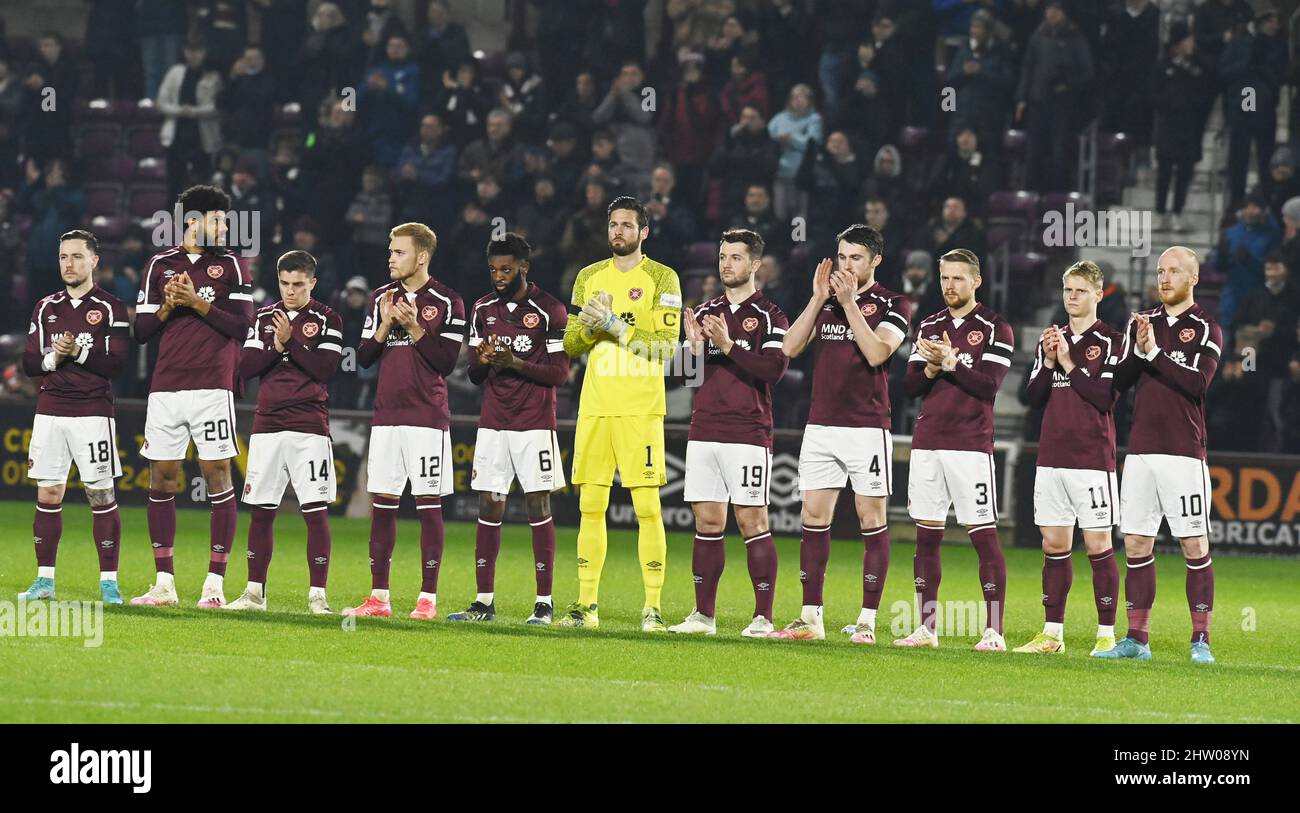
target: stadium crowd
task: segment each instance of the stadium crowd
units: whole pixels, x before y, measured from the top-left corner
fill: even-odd
[[[760,232],[769,245],[759,282],[766,296],[793,316],[810,293],[810,271],[841,227],[861,220],[886,235],[881,283],[908,296],[921,316],[941,309],[934,258],[957,246],[987,257],[989,196],[1001,189],[1068,192],[1074,183],[1078,132],[1095,119],[1103,132],[1125,132],[1139,161],[1154,151],[1159,222],[1174,241],[1213,104],[1253,87],[1258,108],[1247,115],[1226,104],[1228,216],[1214,257],[1202,258],[1224,282],[1218,317],[1236,340],[1209,398],[1212,447],[1300,452],[1300,234],[1300,189],[1295,146],[1275,144],[1283,90],[1297,81],[1283,19],[1272,3],[1033,0],[519,0],[505,3],[508,49],[485,54],[445,0],[405,4],[381,0],[88,0],[84,35],[51,31],[37,38],[0,38],[0,333],[22,333],[34,300],[60,286],[55,260],[58,234],[81,225],[98,230],[103,246],[98,283],[133,303],[144,263],[158,249],[138,207],[166,208],[189,183],[216,182],[230,193],[237,209],[260,217],[257,299],[274,294],[274,258],[289,248],[308,250],[318,259],[318,296],[343,313],[345,337],[359,335],[368,290],[386,281],[387,228],[403,220],[427,223],[439,234],[434,274],[471,300],[487,290],[483,249],[498,222],[526,236],[534,247],[530,279],[566,301],[578,268],[606,254],[605,209],[612,197],[629,193],[644,201],[653,221],[645,253],[680,271],[688,304],[717,295],[716,237],[727,226]],[[778,392],[777,425],[801,426],[808,404],[801,360]],[[368,407],[374,371],[341,374],[332,389],[335,407]],[[1013,321],[1056,295],[1056,266],[1014,299]],[[118,394],[141,397],[147,388],[148,359],[134,359]],[[460,371],[453,379],[453,409],[475,413],[477,390]],[[1112,288],[1101,317],[1122,329],[1130,311],[1122,289]],[[122,124],[102,150],[90,149],[92,124]],[[689,391],[670,395],[669,419],[689,415]],[[577,410],[571,382],[558,407],[563,418]],[[31,391],[18,370],[8,369],[7,390]],[[1252,144],[1261,182],[1245,189]]]

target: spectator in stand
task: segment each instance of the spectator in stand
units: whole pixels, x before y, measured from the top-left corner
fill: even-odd
[[[237,161],[227,190],[230,194],[233,210],[241,213],[247,213],[254,218],[260,252],[269,249],[273,244],[278,213],[275,203],[273,190],[262,185],[259,180],[263,173],[260,163],[251,156],[241,156]]]
[[[352,342],[360,335],[369,314],[368,304],[371,285],[367,277],[356,275],[348,280],[337,303],[331,303],[342,319],[342,330],[345,341]],[[355,375],[343,370],[330,381],[329,391],[331,408],[350,409],[361,409],[365,408],[360,402],[360,397],[366,382],[366,372],[372,380],[377,371],[377,365],[368,369],[358,366]]]
[[[1185,231],[1181,217],[1195,165],[1201,160],[1203,135],[1208,111],[1214,100],[1215,90],[1211,80],[1212,72],[1202,56],[1196,52],[1197,44],[1185,23],[1177,22],[1171,28],[1167,56],[1152,70],[1149,94],[1155,105],[1155,146],[1157,165],[1155,208],[1161,222],[1156,227],[1163,231]],[[1172,219],[1167,208],[1171,179],[1173,183]]]
[[[537,16],[536,41],[546,46],[538,49],[539,66],[548,93],[547,106],[550,111],[560,106],[582,68],[582,55],[585,27],[590,17],[588,9],[594,0],[529,0],[530,4],[538,6]]]
[[[761,290],[766,298],[775,304],[785,313],[790,313],[798,310],[801,295],[785,273],[784,264],[780,257],[765,252],[755,276],[756,287]]]
[[[890,88],[882,83],[881,75],[876,70],[877,52],[873,43],[863,43],[858,48],[858,68],[855,80],[843,92],[844,101],[834,122],[834,127],[853,133],[871,154],[898,129],[899,119],[891,118],[897,106],[890,103]]]
[[[1252,26],[1234,35],[1224,48],[1219,60],[1219,76],[1225,88],[1224,117],[1229,132],[1228,195],[1234,206],[1241,200],[1245,191],[1250,152],[1253,143],[1260,177],[1266,176],[1276,141],[1278,104],[1288,61],[1287,44],[1279,32],[1278,13],[1270,8],[1258,13]],[[1246,91],[1255,104],[1248,110],[1242,110]]]
[[[1280,422],[1282,429],[1282,441],[1280,451],[1285,454],[1300,454],[1300,352],[1290,359],[1287,368],[1287,374],[1284,384],[1281,403]]]
[[[751,53],[757,42],[757,33],[747,29],[739,16],[731,15],[725,20],[720,33],[709,39],[704,54],[704,72],[710,89],[716,93],[729,80],[732,65],[735,59],[743,54]]]
[[[139,40],[144,77],[144,97],[156,99],[164,77],[169,69],[182,60],[182,49],[188,24],[186,5],[172,0],[137,0],[134,18],[135,30]]]
[[[970,28],[970,23],[974,16],[982,11],[986,13],[1001,13],[1007,4],[1004,0],[931,0],[931,4],[938,17],[941,28],[939,33],[946,43],[964,40]]]
[[[785,98],[793,84],[812,81],[817,56],[812,18],[803,3],[797,3],[792,0],[772,0],[771,5],[759,12],[757,27],[760,33],[759,45],[761,60],[771,82],[771,98]],[[761,113],[766,118],[771,108]]]
[[[369,6],[364,12],[354,15],[360,22],[360,38],[365,51],[365,66],[373,66],[384,61],[387,57],[387,46],[392,36],[399,34],[405,35],[405,27],[400,16],[392,7],[390,0],[369,0]],[[414,41],[408,38],[408,45],[414,53]]]
[[[876,277],[885,287],[895,291],[899,290],[904,257],[903,251],[904,247],[905,224],[893,217],[888,204],[884,199],[872,197],[866,200],[863,207],[864,223],[878,231],[882,236],[885,248],[881,263],[877,268]]]
[[[560,202],[568,205],[577,197],[578,180],[587,164],[578,150],[578,131],[573,125],[565,121],[560,121],[551,126],[546,144],[549,151],[550,166],[549,173],[555,189],[560,195]]]
[[[868,66],[878,80],[878,92],[873,101],[880,119],[879,133],[869,144],[872,150],[896,137],[906,118],[907,97],[911,84],[908,74],[910,58],[906,51],[905,39],[897,33],[894,15],[887,10],[881,10],[872,22],[870,38],[859,44],[857,52],[859,67],[863,72],[849,78],[855,80],[861,78]],[[867,56],[863,46],[869,47],[870,58],[863,62]]]
[[[518,182],[524,174],[523,159],[524,149],[514,138],[510,113],[496,108],[487,117],[486,137],[475,141],[464,148],[460,155],[457,173],[462,183],[472,188],[482,176],[491,175],[499,179],[502,184],[512,185]]]
[[[252,44],[246,48],[242,57],[234,62],[230,69],[228,81],[218,95],[218,106],[225,117],[224,142],[238,148],[243,156],[256,160],[263,171],[267,169],[273,110],[282,93],[275,78],[266,68],[265,55],[261,46]]]
[[[31,311],[23,312],[28,302],[27,294],[18,290],[15,284],[22,266],[23,235],[13,218],[13,201],[8,194],[0,191],[0,334],[19,332],[26,324]],[[134,302],[133,298],[124,301]]]
[[[676,192],[676,178],[672,165],[662,162],[653,170],[651,178],[651,194],[645,202],[650,228],[649,236],[643,243],[643,253],[673,268],[682,268],[686,258],[686,249],[695,237],[695,215],[689,200]]]
[[[529,143],[537,143],[544,133],[547,117],[545,105],[546,91],[542,77],[529,69],[527,55],[517,52],[508,54],[506,61],[506,75],[498,90],[498,105],[511,114],[515,132],[522,141]]]
[[[808,238],[818,243],[828,240],[856,218],[857,196],[866,173],[865,161],[860,160],[847,134],[839,129],[828,134],[824,147],[807,150],[797,178],[797,187],[808,197]]]
[[[1210,64],[1216,64],[1226,45],[1232,40],[1233,36],[1251,22],[1254,13],[1248,0],[1205,0],[1196,8],[1194,16],[1194,32],[1198,49],[1205,57]]]
[[[744,51],[731,59],[729,80],[723,85],[720,96],[720,106],[727,126],[735,125],[739,120],[745,106],[753,106],[764,119],[770,114],[770,100],[767,87],[768,81],[764,73],[756,70],[756,59],[753,51]]]
[[[979,10],[970,17],[969,38],[958,50],[947,71],[947,84],[956,90],[955,107],[950,118],[949,134],[954,135],[964,127],[974,129],[985,152],[995,155],[1000,152],[1001,142],[1012,108],[1012,98],[1016,85],[1015,59],[1005,45],[994,36],[995,18],[985,10]]]
[[[194,17],[192,27],[195,35],[204,40],[208,47],[210,65],[224,76],[231,66],[243,53],[247,43],[247,3],[242,0],[199,0],[191,4]]]
[[[745,228],[759,233],[764,239],[767,251],[784,257],[789,250],[790,234],[790,227],[776,218],[772,205],[772,196],[767,187],[760,184],[752,184],[745,193],[743,211],[735,215],[729,224],[729,228]]]
[[[1102,52],[1106,57],[1100,64],[1101,86],[1105,95],[1104,113],[1100,127],[1106,132],[1123,132],[1130,135],[1139,152],[1152,144],[1152,101],[1149,85],[1135,80],[1151,74],[1159,58],[1161,17],[1159,10],[1151,0],[1125,0],[1122,4],[1112,7],[1105,18],[1105,33],[1102,39]]]
[[[390,169],[397,163],[404,145],[416,129],[419,94],[419,66],[410,56],[410,42],[404,33],[398,32],[388,37],[386,49],[387,60],[369,71],[364,85],[358,89],[358,105],[363,114],[367,136],[373,147],[375,163]]]
[[[1259,340],[1255,370],[1269,379],[1280,379],[1285,375],[1288,362],[1297,350],[1297,319],[1300,314],[1300,288],[1293,281],[1285,259],[1281,254],[1273,253],[1264,261],[1264,285],[1247,293],[1240,306],[1235,324],[1238,328],[1250,326],[1258,331]]]
[[[516,218],[516,230],[525,236],[531,245],[529,278],[545,290],[551,291],[558,290],[563,269],[563,261],[559,250],[565,227],[572,209],[557,197],[557,185],[552,177],[540,176],[534,180],[532,198],[521,207]]]
[[[442,80],[442,87],[432,107],[432,112],[436,112],[450,132],[452,141],[460,149],[482,137],[485,131],[484,125],[491,106],[489,98],[479,82],[477,63],[472,58],[462,63],[454,72],[444,72]]]
[[[1247,452],[1260,452],[1260,441],[1267,417],[1266,408],[1269,383],[1265,377],[1245,370],[1242,356],[1236,352],[1225,355],[1221,370],[1210,383],[1205,395],[1206,429],[1208,447],[1213,450]]]
[[[943,202],[940,215],[929,221],[922,234],[918,235],[912,242],[925,246],[932,256],[941,257],[952,249],[963,248],[970,250],[983,261],[987,255],[987,246],[985,234],[980,224],[968,216],[968,207],[963,199],[954,196],[948,198]]]
[[[1228,277],[1219,305],[1218,317],[1221,325],[1233,328],[1238,305],[1250,291],[1264,284],[1263,260],[1277,250],[1281,242],[1282,232],[1277,222],[1267,210],[1265,200],[1253,195],[1247,197],[1244,204],[1237,214],[1238,222],[1226,230],[1218,248],[1215,268]]]
[[[422,222],[430,224],[436,232],[449,228],[455,216],[457,151],[455,145],[451,144],[439,116],[430,112],[421,118],[417,139],[403,149],[394,174],[400,222]]]
[[[28,90],[26,120],[26,156],[36,159],[41,164],[54,157],[72,157],[71,135],[73,100],[77,98],[80,82],[79,68],[70,58],[64,55],[64,40],[58,32],[46,32],[39,38],[39,57],[27,70],[24,84]]]
[[[929,208],[936,207],[945,197],[956,196],[968,201],[971,215],[982,218],[989,196],[999,185],[999,174],[993,161],[987,159],[980,146],[975,130],[968,127],[958,131],[954,142],[941,161],[935,165],[927,184]]]
[[[631,179],[636,170],[624,163],[617,152],[615,136],[609,130],[599,130],[592,137],[592,152],[591,159],[579,182],[579,191],[585,198],[585,181],[595,178],[610,189],[612,195],[630,193],[632,184]]]
[[[1027,134],[1027,184],[1039,192],[1065,191],[1074,175],[1071,146],[1079,126],[1083,99],[1093,83],[1094,67],[1086,39],[1074,22],[1067,17],[1062,0],[1047,0],[1043,22],[1030,38],[1024,58],[1017,93],[1016,121],[1023,121]]]
[[[19,156],[20,144],[27,127],[24,117],[25,112],[26,91],[21,80],[11,71],[9,61],[0,55],[0,189],[15,189],[21,181]]]
[[[907,255],[902,282],[901,292],[912,302],[914,323],[936,313],[944,307],[944,300],[940,284],[935,273],[936,263],[932,254],[921,250],[913,250]]]
[[[267,177],[267,185],[271,187],[280,223],[293,223],[303,214],[309,194],[301,164],[301,151],[298,144],[299,139],[288,137],[278,139],[272,156]]]
[[[1280,251],[1285,259],[1288,269],[1293,268],[1300,269],[1300,195],[1289,200],[1282,206],[1281,215],[1283,229],[1283,241]]]
[[[610,198],[606,185],[600,181],[590,180],[584,186],[584,206],[570,217],[565,227],[560,244],[560,248],[565,265],[561,288],[567,298],[578,271],[583,267],[608,254],[607,223],[606,207]]]
[[[594,112],[602,100],[597,91],[595,78],[591,72],[584,71],[577,74],[573,82],[573,87],[551,118],[557,121],[569,123],[580,132],[589,132],[596,128],[593,117]]]
[[[500,181],[493,175],[484,175],[478,179],[475,185],[473,199],[488,216],[489,220],[500,220],[506,223],[513,223],[515,219],[515,214],[509,199],[503,192],[503,187]]]
[[[779,219],[786,220],[805,211],[805,202],[796,187],[796,178],[806,150],[810,144],[815,148],[823,139],[822,118],[813,105],[813,92],[809,86],[801,84],[791,88],[785,109],[772,118],[768,125],[768,132],[781,148],[774,188],[774,212]]]
[[[261,25],[260,42],[264,44],[275,43],[299,43],[306,39],[309,16],[307,12],[308,0],[251,0]],[[275,47],[265,54],[268,72],[282,84],[292,76],[295,51],[291,48]]]
[[[864,9],[862,0],[815,0],[813,6],[815,19],[821,23],[821,50],[817,66],[818,85],[822,91],[824,106],[828,116],[833,119],[838,112],[842,97],[840,91],[845,75],[849,71],[855,57],[858,45],[869,37],[871,19],[870,8]],[[820,143],[823,135],[819,132],[811,139]],[[813,101],[809,92],[809,106]],[[777,197],[779,202],[781,195],[778,191]],[[782,211],[778,202],[777,210]]]
[[[79,227],[85,211],[85,198],[79,186],[69,179],[67,159],[51,158],[41,172],[34,160],[29,158],[25,166],[26,182],[16,199],[13,211],[31,216],[31,226],[27,235],[26,266],[29,300],[27,309],[29,313],[37,300],[57,288],[61,283],[57,264],[59,236],[69,230]]]
[[[327,97],[336,100],[344,87],[355,87],[360,72],[364,65],[364,49],[355,30],[349,26],[337,3],[323,2],[317,6],[312,18],[310,30],[300,46],[295,60],[294,71],[297,99],[305,110],[315,110]]]
[[[653,125],[654,111],[643,104],[644,73],[636,59],[624,62],[606,97],[592,113],[593,121],[596,125],[608,128],[615,134],[618,154],[632,172],[625,180],[633,186],[628,192],[640,198],[648,191],[649,174],[654,164],[657,149],[656,132]]]
[[[629,61],[642,62],[646,55],[645,8],[649,0],[601,0],[592,5],[586,36],[584,57],[588,65],[612,66],[624,64]]]
[[[94,95],[105,98],[125,98],[129,73],[133,63],[132,54],[136,47],[134,14],[136,3],[131,0],[86,0],[90,5],[83,43],[83,55],[94,67]]]
[[[362,188],[353,200],[346,213],[346,220],[351,229],[351,239],[358,268],[365,270],[385,268],[388,253],[389,231],[395,221],[393,217],[394,209],[392,200],[386,189],[384,168],[378,165],[371,165],[364,170],[362,178]]]
[[[659,130],[666,158],[675,168],[679,199],[693,209],[700,200],[704,169],[716,143],[722,120],[718,105],[702,73],[703,61],[697,53],[685,52],[680,59],[681,80],[674,92],[668,96],[659,119]]]
[[[1262,179],[1254,191],[1266,201],[1269,211],[1276,217],[1281,217],[1282,208],[1286,202],[1292,198],[1300,195],[1300,178],[1296,174],[1295,158],[1290,148],[1285,146],[1278,146],[1271,157],[1269,174]]]
[[[736,0],[668,0],[665,11],[668,20],[672,25],[672,47],[675,53],[683,48],[695,51],[702,51],[710,41],[722,34],[724,22],[736,12]]]
[[[344,216],[360,184],[363,170],[371,161],[371,147],[356,125],[356,113],[346,108],[341,100],[323,105],[323,115],[317,129],[307,137],[308,148],[301,158],[305,189],[311,190],[303,208],[336,243],[342,243],[347,237]]]
[[[766,123],[760,111],[752,106],[746,106],[742,111],[738,122],[729,129],[711,158],[708,170],[712,185],[718,190],[711,198],[717,202],[710,205],[710,220],[728,219],[742,207],[746,191],[750,186],[770,184],[775,175],[779,157],[779,147],[768,133]]]
[[[301,250],[312,254],[317,260],[316,285],[312,295],[319,301],[328,302],[333,298],[342,282],[340,265],[333,251],[323,243],[321,225],[309,217],[302,217],[292,228],[290,245],[280,247],[279,253],[290,250]],[[374,288],[388,281],[386,262],[384,267],[380,269],[379,281],[372,280]],[[273,264],[268,264],[265,274],[275,280],[276,271]],[[267,291],[275,291],[274,287]],[[343,229],[346,234],[349,230]]]
[[[887,144],[881,147],[875,154],[872,172],[863,183],[863,198],[878,198],[886,201],[890,211],[897,214],[899,220],[906,220],[902,215],[908,211],[910,200],[904,175],[901,154],[895,146]]]
[[[440,77],[449,72],[453,73],[473,57],[466,31],[462,25],[452,20],[450,5],[446,0],[431,0],[427,7],[427,24],[420,39],[418,54],[422,75],[428,77]],[[555,47],[559,44],[549,40],[541,40],[547,43],[547,48]]]
[[[157,107],[164,118],[160,133],[161,144],[166,150],[168,193],[170,199],[176,199],[183,189],[195,183],[207,182],[213,171],[213,158],[223,147],[221,124],[216,102],[222,84],[221,75],[207,65],[206,46],[199,40],[188,42],[184,50],[184,62],[172,67],[165,76],[158,94]]]

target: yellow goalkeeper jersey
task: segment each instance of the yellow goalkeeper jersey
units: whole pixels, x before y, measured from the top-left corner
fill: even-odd
[[[638,265],[625,272],[619,270],[610,258],[583,268],[574,282],[572,304],[580,309],[597,293],[607,293],[613,296],[612,310],[630,326],[619,340],[608,334],[598,333],[593,340],[586,336],[578,319],[571,317],[566,328],[564,340],[565,351],[571,357],[589,354],[579,405],[579,416],[636,416],[665,414],[665,388],[663,362],[671,358],[679,343],[682,300],[679,278],[674,270],[645,256]]]

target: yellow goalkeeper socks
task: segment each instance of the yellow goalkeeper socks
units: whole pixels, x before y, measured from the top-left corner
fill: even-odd
[[[647,486],[630,489],[639,525],[638,552],[642,570],[646,607],[660,608],[666,556],[666,537],[664,528],[658,487]]]
[[[607,549],[606,513],[607,512],[610,486],[583,483],[580,488],[580,504],[581,518],[577,541],[578,555],[578,572],[580,584],[579,603],[590,605],[597,603],[600,580]]]

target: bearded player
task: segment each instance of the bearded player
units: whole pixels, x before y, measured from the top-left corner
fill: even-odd
[[[1155,594],[1154,541],[1163,517],[1180,543],[1186,563],[1186,593],[1192,624],[1190,655],[1192,663],[1214,663],[1209,644],[1214,592],[1214,574],[1209,549],[1210,479],[1206,462],[1205,396],[1218,365],[1222,339],[1221,328],[1194,299],[1194,289],[1199,280],[1199,264],[1194,251],[1178,245],[1167,249],[1159,258],[1157,278],[1161,307],[1134,314],[1127,327],[1123,351],[1115,376],[1118,388],[1135,387],[1135,402],[1121,493],[1121,529],[1125,536],[1126,564],[1125,591],[1128,626],[1127,636],[1099,657],[1150,660],[1149,622]]]
[[[552,592],[555,545],[555,531],[548,494],[565,486],[556,434],[556,387],[567,379],[570,364],[563,345],[568,316],[564,304],[527,280],[531,247],[522,236],[509,231],[487,245],[488,275],[493,291],[475,302],[469,314],[469,376],[472,382],[485,387],[474,453],[471,488],[479,493],[479,513],[475,550],[477,596],[466,610],[447,616],[449,621],[479,622],[495,619],[494,580],[508,493],[516,478],[524,492],[534,555],[536,595],[532,612],[525,624],[550,625],[554,615]]]
[[[743,540],[756,603],[751,623],[740,633],[746,637],[764,637],[772,631],[772,607],[777,571],[776,547],[769,529],[767,512],[773,424],[771,390],[789,366],[781,344],[789,323],[783,312],[755,288],[754,276],[762,261],[764,242],[760,234],[741,228],[722,233],[719,251],[719,274],[725,293],[683,314],[688,351],[703,358],[703,381],[695,395],[687,447],[684,499],[692,505],[696,522],[692,564],[697,605],[683,622],[669,628],[672,633],[716,634],[715,612],[718,583],[725,564],[725,526],[730,502]]]
[[[307,528],[307,558],[310,577],[308,608],[314,614],[331,614],[325,593],[331,544],[327,510],[337,493],[329,425],[328,382],[337,370],[342,350],[342,318],[311,295],[316,283],[316,259],[306,251],[295,250],[284,253],[276,263],[281,300],[259,309],[241,354],[240,374],[244,380],[261,379],[249,448],[243,498],[252,511],[248,538],[248,583],[242,595],[226,606],[227,610],[267,610],[266,578],[274,546],[274,521],[286,486],[291,483]]]
[[[795,358],[817,340],[810,412],[800,451],[799,478],[803,498],[800,566],[803,595],[802,614],[772,637],[797,640],[824,639],[823,591],[830,550],[832,517],[841,490],[851,481],[864,549],[862,606],[856,623],[844,628],[854,643],[875,644],[875,620],[888,568],[890,552],[887,509],[892,487],[892,457],[891,414],[888,390],[888,362],[905,337],[911,314],[911,301],[877,283],[875,273],[883,259],[884,241],[879,231],[859,223],[838,234],[836,263],[824,258],[814,273],[813,295],[784,338],[784,354]]]
[[[1119,395],[1114,385],[1114,371],[1123,342],[1122,335],[1097,318],[1097,308],[1103,296],[1104,278],[1098,265],[1087,260],[1071,266],[1063,275],[1063,303],[1070,320],[1066,329],[1052,324],[1042,332],[1027,386],[1029,401],[1043,412],[1034,490],[1035,521],[1041,532],[1044,556],[1042,590],[1046,618],[1043,630],[1014,652],[1034,654],[1064,654],[1063,630],[1066,600],[1073,580],[1071,554],[1075,525],[1080,528],[1091,567],[1098,623],[1094,656],[1114,647],[1114,626],[1118,589],[1118,572],[1112,542],[1112,530],[1118,516],[1113,407]]]
[[[42,298],[34,309],[22,363],[27,376],[41,381],[29,448],[29,477],[37,482],[37,502],[33,525],[38,574],[31,586],[17,597],[28,600],[55,599],[55,559],[62,532],[62,504],[71,465],[75,463],[92,511],[93,538],[99,559],[101,596],[104,604],[123,604],[117,578],[121,525],[112,481],[123,474],[118,455],[111,382],[125,364],[130,326],[125,305],[92,281],[98,263],[97,238],[89,231],[73,230],[60,236],[59,264],[64,290]]]
[[[356,607],[344,609],[343,615],[391,617],[389,581],[392,554],[395,547],[400,498],[409,480],[420,523],[421,587],[411,618],[429,620],[437,616],[436,592],[445,541],[441,497],[454,491],[446,376],[452,373],[464,342],[465,320],[463,300],[453,289],[430,275],[429,264],[438,244],[434,232],[422,223],[404,223],[390,230],[389,267],[391,282],[372,292],[357,359],[366,368],[380,361],[367,462],[368,486],[372,505],[369,549],[372,574],[372,594]]]
[[[641,631],[665,632],[660,605],[667,548],[658,489],[666,482],[663,421],[666,407],[663,362],[672,358],[678,346],[681,295],[676,271],[643,255],[640,244],[649,236],[647,209],[633,197],[616,197],[607,210],[608,243],[613,256],[583,268],[574,282],[572,304],[582,309],[578,318],[568,321],[563,345],[570,358],[587,355],[575,440],[572,483],[580,486],[580,527],[578,537],[579,598],[558,623],[561,627],[596,627],[598,623],[598,588],[607,548],[605,518],[615,469],[630,492],[639,527],[638,550],[645,594]]]
[[[238,386],[239,344],[245,340],[253,315],[250,271],[225,245],[230,197],[216,186],[193,186],[181,194],[178,206],[185,215],[182,245],[157,253],[147,265],[137,299],[135,337],[143,345],[158,336],[159,344],[148,400],[142,456],[151,461],[148,524],[157,574],[151,590],[132,600],[132,605],[173,606],[178,603],[174,577],[175,496],[187,487],[182,463],[193,439],[211,507],[209,568],[197,606],[208,609],[224,606],[224,576],[236,533],[237,504],[229,461],[239,453],[235,427],[234,396]]]
[[[913,568],[922,622],[911,635],[893,642],[898,646],[937,647],[938,590],[941,576],[940,547],[950,506],[955,506],[958,522],[965,526],[977,552],[987,627],[975,647],[976,651],[1004,651],[1003,618],[1007,569],[996,531],[997,505],[993,444],[993,407],[997,391],[1010,366],[1013,349],[1013,329],[1003,317],[974,298],[982,281],[978,257],[967,249],[953,249],[940,258],[940,283],[947,308],[922,320],[917,326],[915,347],[909,359],[904,388],[909,397],[923,398],[915,426],[909,470],[909,511],[916,524],[917,545]]]

